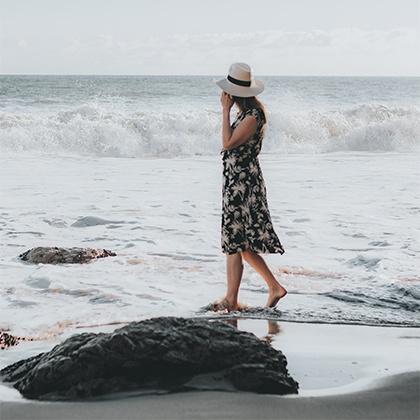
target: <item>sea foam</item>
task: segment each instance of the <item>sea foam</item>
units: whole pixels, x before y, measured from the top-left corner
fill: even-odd
[[[82,106],[74,106],[67,110],[40,112],[27,110],[19,113],[4,111],[0,112],[0,152],[37,152],[49,154],[124,157],[162,157],[208,155],[217,154],[221,148],[221,113],[209,109],[169,111],[132,112],[126,109],[107,108],[97,104],[87,104]],[[341,151],[396,152],[420,151],[420,111],[416,106],[405,107],[370,103],[341,109],[324,111],[316,110],[295,111],[269,110],[269,123],[264,142],[263,152],[288,153],[324,153]],[[236,115],[232,111],[232,121]]]

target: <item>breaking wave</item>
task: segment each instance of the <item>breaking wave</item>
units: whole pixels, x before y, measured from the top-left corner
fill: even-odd
[[[221,118],[219,113],[211,110],[159,112],[134,112],[109,110],[97,105],[85,105],[65,111],[43,113],[29,112],[18,113],[0,112],[0,152],[33,152],[99,156],[125,157],[213,155],[220,151]],[[272,109],[269,114],[270,122],[264,141],[263,152],[294,153],[324,153],[341,151],[398,152],[420,151],[420,110],[415,107],[395,107],[376,104],[364,104],[352,108],[333,111],[280,112]]]
[[[416,284],[416,286],[409,287],[391,284],[385,287],[381,287],[371,290],[370,294],[368,289],[364,292],[359,291],[345,290],[334,291],[326,293],[323,295],[339,301],[359,305],[364,305],[370,308],[384,308],[392,310],[403,310],[408,312],[417,313],[420,311],[420,293]]]

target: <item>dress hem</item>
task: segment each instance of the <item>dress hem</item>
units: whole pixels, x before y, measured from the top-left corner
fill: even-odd
[[[265,251],[252,249],[252,247],[249,247],[242,250],[228,251],[222,250],[222,253],[226,254],[231,255],[249,250],[255,253],[260,254],[278,254],[283,255],[285,252],[284,248],[282,251]]]

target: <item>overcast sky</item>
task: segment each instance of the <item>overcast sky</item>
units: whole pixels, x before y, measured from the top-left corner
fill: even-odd
[[[244,61],[251,64],[256,74],[265,75],[409,75],[420,76],[420,42],[419,38],[420,0],[94,0],[0,0],[0,73],[45,74],[225,74],[231,62]]]

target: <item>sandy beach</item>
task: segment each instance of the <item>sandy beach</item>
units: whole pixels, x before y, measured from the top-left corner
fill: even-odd
[[[256,419],[321,419],[325,420],[354,419],[379,419],[383,420],[408,419],[413,420],[418,419],[419,413],[418,397],[420,376],[418,372],[398,375],[392,377],[364,391],[341,395],[318,397],[279,397],[246,393],[233,393],[212,391],[129,398],[123,400],[79,403],[15,403],[9,402],[1,404],[1,420],[34,419],[135,419]]]
[[[18,392],[2,384],[1,419],[134,419],[244,419],[414,419],[419,417],[420,364],[418,358],[420,347],[420,334],[418,328],[403,328],[339,325],[305,324],[249,319],[225,319],[230,323],[236,324],[239,329],[252,332],[262,339],[268,339],[275,348],[281,349],[287,358],[289,372],[300,384],[299,396],[277,396],[238,392],[216,391],[198,391],[159,395],[138,395],[134,393],[109,399],[105,398],[86,402],[58,403],[22,400]]]
[[[23,400],[14,389],[0,383],[1,419],[104,419],[273,418],[308,419],[418,419],[420,336],[416,314],[418,306],[415,260],[417,199],[412,194],[416,182],[415,157],[394,155],[372,156],[352,155],[281,157],[263,157],[276,221],[287,240],[289,252],[282,260],[267,258],[290,292],[268,321],[265,311],[243,315],[262,318],[238,320],[238,328],[250,331],[262,338],[268,334],[272,344],[286,355],[290,374],[301,384],[297,398],[215,391],[139,396],[109,401],[70,403],[43,403]],[[222,294],[225,288],[224,263],[218,250],[219,202],[219,168],[214,158],[180,159],[125,159],[21,158],[25,165],[17,167],[13,159],[3,159],[4,191],[2,238],[1,323],[3,329],[17,335],[43,337],[38,341],[26,342],[0,353],[0,367],[50,349],[69,335],[85,331],[111,331],[117,321],[126,322],[159,315],[212,316],[199,310],[213,298]],[[116,250],[117,256],[77,267],[23,264],[15,257],[32,245],[66,245],[87,244]],[[246,266],[240,299],[254,308],[262,306],[267,292],[259,277]],[[191,173],[195,174],[187,195],[181,184]],[[376,176],[387,161],[395,170],[380,177]],[[383,189],[398,199],[389,207]],[[351,185],[344,183],[356,168],[358,172]],[[283,183],[290,173],[296,174],[296,182]],[[320,161],[323,167],[317,173],[313,169]],[[79,228],[84,219],[95,222]],[[338,196],[342,203],[333,204]]]
[[[0,0],[0,420],[420,420],[420,36],[420,0],[297,0],[164,1]]]

